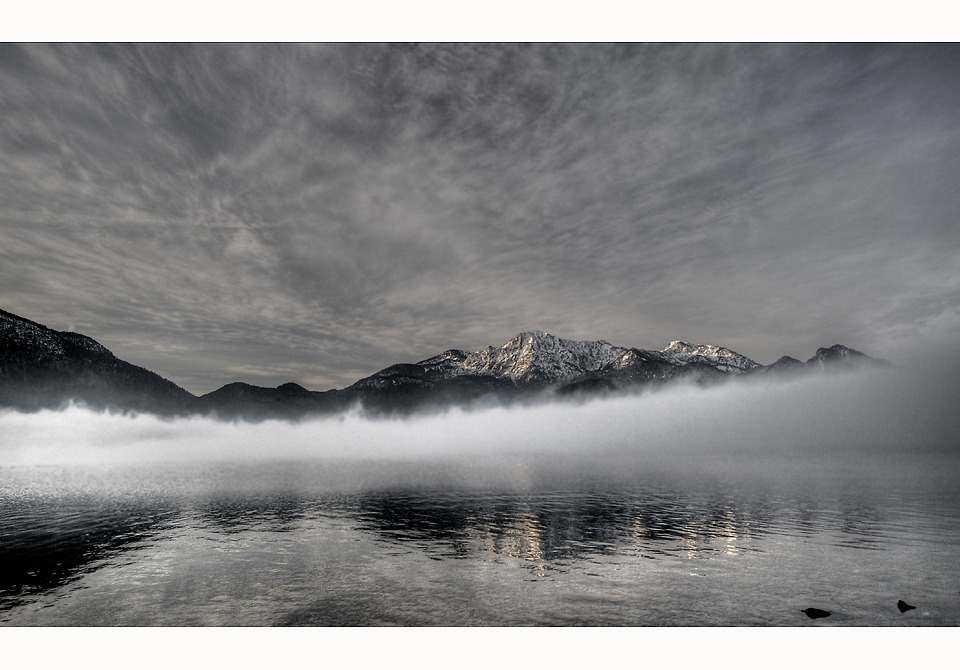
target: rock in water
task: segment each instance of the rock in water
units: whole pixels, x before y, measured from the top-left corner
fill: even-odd
[[[916,607],[906,603],[902,600],[898,600],[897,605],[898,608],[901,613],[905,612],[909,610],[916,609]]]
[[[831,616],[830,612],[820,609],[811,607],[800,611],[802,612],[812,619],[816,619]]]

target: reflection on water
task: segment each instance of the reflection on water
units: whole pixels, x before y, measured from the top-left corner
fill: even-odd
[[[248,497],[216,497],[203,501],[195,510],[199,521],[212,530],[219,533],[242,533],[255,528],[277,533],[295,531],[299,520],[304,518],[308,504],[305,500],[285,494],[267,495],[262,494]]]
[[[556,491],[536,494],[517,494],[401,493],[369,495],[360,500],[354,513],[359,528],[372,530],[394,543],[419,546],[422,550],[456,558],[487,551],[522,559],[554,561],[627,551],[639,554],[679,555],[686,552],[751,551],[750,539],[768,531],[773,514],[770,509],[741,507],[735,499],[721,498],[695,500],[667,494],[632,491],[602,492]]]
[[[68,583],[101,566],[105,560],[127,550],[148,546],[150,540],[173,518],[174,511],[160,506],[91,498],[68,498],[54,500],[27,500],[16,503],[5,501],[0,506],[0,516],[3,520],[0,535],[0,609],[8,609],[25,602],[31,595],[44,592]]]
[[[799,481],[774,487],[727,478],[638,478],[632,485],[487,489],[413,486],[337,490],[337,466],[254,465],[225,479],[224,470],[89,471],[28,468],[0,470],[0,620],[8,625],[382,625],[812,625],[798,611],[811,605],[835,612],[815,625],[957,625],[960,621],[960,503],[955,488],[907,478]],[[901,615],[894,606],[900,597],[919,604],[917,610]]]

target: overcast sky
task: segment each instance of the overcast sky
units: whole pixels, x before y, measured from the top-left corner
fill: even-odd
[[[235,380],[271,387],[291,380],[315,390],[342,387],[393,363],[418,361],[450,347],[471,350],[502,343],[524,329],[657,350],[675,340],[724,345],[767,365],[783,354],[806,360],[819,347],[840,343],[897,362],[924,350],[960,343],[960,48],[951,45],[841,46],[803,45],[287,46],[1,46],[0,51],[0,307],[49,326],[89,334],[125,360],[149,368],[199,395]]]

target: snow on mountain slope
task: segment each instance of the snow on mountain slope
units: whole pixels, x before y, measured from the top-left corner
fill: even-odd
[[[102,345],[91,338],[82,334],[64,331],[60,332],[0,309],[0,348],[4,367],[17,366],[32,363],[48,363],[64,359],[81,351],[113,358],[113,354]]]
[[[7,348],[29,350],[35,357],[62,357],[65,353],[63,340],[59,333],[41,325],[0,310],[0,337]]]
[[[596,374],[600,375],[616,371],[635,371],[646,366],[684,367],[692,363],[704,363],[724,373],[739,374],[760,366],[753,361],[726,348],[709,345],[691,345],[677,340],[660,352],[615,346],[605,341],[581,341],[565,339],[540,331],[521,333],[499,347],[489,346],[477,352],[469,353],[452,349],[418,363],[427,372],[442,377],[469,375],[485,375],[527,383],[547,383],[564,382]],[[661,370],[654,376],[663,376]]]
[[[761,366],[752,360],[726,348],[712,345],[692,344],[681,341],[674,341],[660,351],[667,361],[677,365],[685,365],[698,362],[709,364],[724,372],[740,374]]]
[[[487,374],[524,381],[562,381],[576,377],[586,372],[596,371],[613,363],[629,351],[604,341],[595,342],[568,340],[539,331],[520,333],[499,348],[489,347],[469,355],[463,363],[463,368],[476,374]]]

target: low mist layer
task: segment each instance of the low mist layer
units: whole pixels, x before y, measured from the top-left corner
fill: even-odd
[[[878,370],[784,381],[754,381],[703,388],[691,385],[648,392],[635,396],[521,407],[497,407],[468,411],[452,409],[442,413],[391,420],[365,418],[358,412],[302,422],[225,423],[206,418],[174,419],[97,413],[81,408],[25,414],[8,411],[0,414],[0,458],[4,465],[145,464],[168,462],[247,463],[280,460],[298,461],[477,462],[487,459],[520,459],[544,463],[566,458],[586,458],[594,463],[669,459],[688,463],[700,458],[721,459],[775,453],[955,447],[960,441],[960,424],[953,407],[958,387],[954,375],[942,370],[936,377],[919,371]]]

